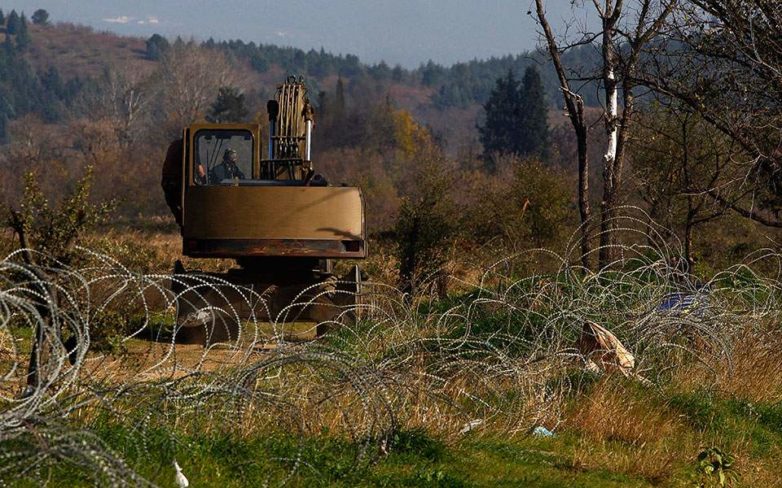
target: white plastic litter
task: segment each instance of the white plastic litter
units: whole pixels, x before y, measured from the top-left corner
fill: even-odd
[[[537,426],[533,431],[533,435],[539,437],[552,437],[555,435],[553,432],[542,426]]]
[[[484,421],[481,419],[476,419],[470,421],[466,423],[460,431],[460,434],[465,434],[473,430],[479,426],[483,424]]]
[[[175,477],[175,481],[176,485],[180,488],[187,488],[189,485],[189,480],[186,478],[176,460],[174,460],[173,464],[175,468],[176,472]]]

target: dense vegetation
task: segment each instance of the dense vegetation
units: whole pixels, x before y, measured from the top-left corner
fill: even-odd
[[[25,171],[36,171],[43,192],[56,200],[91,166],[95,176],[93,200],[116,202],[115,218],[130,220],[168,215],[158,190],[159,165],[169,141],[194,120],[257,120],[265,124],[264,105],[274,86],[287,71],[307,74],[317,112],[315,139],[316,166],[330,181],[360,185],[367,197],[369,230],[377,237],[390,238],[410,223],[399,222],[397,216],[412,216],[409,205],[420,206],[419,195],[427,193],[424,161],[437,160],[438,171],[448,171],[448,188],[460,187],[458,192],[444,192],[443,219],[454,225],[443,228],[442,241],[431,245],[497,245],[499,249],[519,250],[533,245],[560,247],[586,217],[584,203],[606,202],[606,188],[611,189],[612,205],[636,205],[668,229],[670,239],[683,241],[687,260],[706,269],[724,266],[777,232],[762,210],[746,211],[753,201],[774,203],[774,185],[734,185],[743,180],[761,182],[776,164],[752,153],[754,142],[744,135],[722,131],[732,123],[715,120],[721,114],[703,113],[685,97],[673,101],[674,92],[661,93],[655,101],[646,90],[633,118],[635,135],[627,157],[629,173],[620,192],[605,184],[604,157],[609,133],[601,129],[607,116],[591,97],[598,93],[600,52],[596,45],[578,43],[561,50],[560,61],[578,85],[585,139],[576,138],[568,123],[580,110],[569,105],[565,114],[545,108],[562,102],[560,80],[543,52],[460,64],[445,68],[429,62],[415,70],[364,65],[354,56],[258,45],[238,41],[193,43],[154,35],[147,40],[123,38],[68,25],[52,25],[42,12],[29,24],[25,16],[12,12],[4,17],[5,34],[0,60],[0,166],[6,175],[0,188],[7,202],[19,201]],[[437,100],[449,86],[472,92],[468,109],[447,108]],[[583,243],[595,243],[609,232],[593,233],[593,224],[581,225]],[[758,171],[731,161],[756,158]],[[651,62],[655,52],[643,53],[643,62],[662,69],[666,64]],[[582,156],[593,162],[584,172],[574,162]],[[677,42],[671,56],[684,56],[683,42]],[[645,63],[636,78],[655,74]],[[719,95],[704,84],[705,92],[691,97]],[[771,225],[757,226],[745,218]]]
[[[781,245],[782,157],[778,144],[782,122],[782,52],[778,43],[782,14],[775,0],[651,0],[607,1],[618,13],[598,12],[601,32],[546,33],[545,0],[534,0],[546,50],[444,67],[430,62],[413,70],[361,63],[357,57],[250,43],[126,38],[71,25],[52,25],[45,12],[0,14],[4,37],[0,55],[0,196],[4,226],[0,241],[0,315],[0,482],[62,485],[171,483],[175,458],[196,485],[519,486],[772,486],[778,483],[782,441]],[[180,255],[181,239],[160,193],[160,168],[168,142],[195,120],[266,122],[264,103],[286,74],[306,74],[317,112],[313,162],[331,183],[359,185],[365,197],[371,256],[361,264],[371,279],[365,286],[360,321],[337,324],[326,337],[311,342],[314,324],[246,321],[243,340],[208,348],[175,343],[174,314],[182,300],[172,289],[171,265]],[[189,270],[224,271],[235,263],[222,260],[184,260]],[[205,278],[200,287],[224,297],[225,285]],[[35,358],[41,364],[34,382],[24,375]],[[240,289],[246,303],[259,298],[257,291]]]
[[[398,65],[393,68],[382,62],[372,65],[362,64],[356,55],[334,55],[321,49],[305,51],[296,48],[250,43],[239,40],[220,42],[211,40],[204,42],[203,47],[222,50],[240,59],[246,59],[255,70],[263,73],[277,65],[287,72],[304,74],[314,80],[321,80],[327,77],[337,75],[354,83],[365,83],[369,80],[379,83],[399,83],[413,86],[421,84],[434,90],[431,101],[438,108],[465,107],[475,103],[485,104],[496,80],[509,72],[514,72],[520,77],[528,67],[540,67],[543,72],[543,86],[550,100],[555,100],[559,89],[555,74],[548,65],[544,54],[533,51],[484,60],[473,60],[446,67],[430,61],[413,70],[407,70]],[[586,46],[569,54],[568,59],[576,69],[590,69],[595,66],[594,47]],[[593,105],[598,102],[588,85],[585,89],[588,104]]]

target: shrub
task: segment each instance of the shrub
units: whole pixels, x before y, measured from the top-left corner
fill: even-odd
[[[448,249],[456,236],[458,227],[456,210],[451,193],[454,179],[445,159],[438,151],[431,149],[417,161],[418,166],[410,194],[403,198],[396,225],[397,249],[400,285],[405,292],[416,293],[424,282],[434,280],[438,285],[439,296],[446,295],[444,267],[448,259]]]
[[[574,227],[573,195],[564,175],[559,171],[551,169],[534,160],[523,160],[513,157],[506,157],[497,163],[501,165],[496,181],[487,178],[481,187],[475,187],[474,207],[469,220],[469,227],[474,240],[483,243],[500,238],[508,248],[515,250],[536,247],[550,247],[560,244]]]
[[[40,187],[35,172],[26,173],[24,196],[18,207],[5,206],[7,224],[17,236],[20,248],[31,249],[40,254],[25,253],[27,262],[46,261],[38,264],[68,264],[72,258],[72,248],[76,238],[84,231],[102,221],[112,209],[112,203],[94,205],[89,201],[92,185],[92,170],[88,169],[84,177],[78,182],[73,191],[66,195],[56,206],[52,207]]]

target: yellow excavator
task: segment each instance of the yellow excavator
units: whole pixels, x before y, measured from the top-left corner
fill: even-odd
[[[193,258],[227,258],[235,260],[237,266],[224,273],[205,273],[195,270],[186,270],[180,260],[175,263],[171,289],[177,294],[177,342],[209,344],[237,339],[242,321],[313,321],[319,324],[316,332],[321,335],[335,322],[355,319],[355,304],[361,289],[361,271],[354,265],[345,277],[333,276],[333,259],[365,259],[367,250],[363,197],[359,187],[333,186],[312,167],[311,151],[314,111],[308,100],[306,86],[301,78],[289,77],[277,90],[275,99],[268,101],[269,137],[262,141],[261,124],[197,123],[184,129],[182,138],[170,143],[163,167],[162,185],[166,201],[181,229],[183,255]]]

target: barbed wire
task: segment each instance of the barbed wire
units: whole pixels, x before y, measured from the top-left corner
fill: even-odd
[[[0,261],[0,482],[24,479],[42,482],[64,466],[99,484],[147,486],[136,465],[147,450],[144,431],[167,432],[173,457],[185,432],[286,433],[299,440],[326,432],[357,445],[356,463],[370,463],[393,448],[393,435],[401,429],[424,427],[449,440],[471,431],[524,435],[540,424],[555,428],[580,376],[586,375],[584,351],[578,349],[585,322],[599,324],[612,332],[634,356],[637,376],[654,385],[662,383],[675,369],[687,365],[730,364],[734,339],[764,321],[780,318],[780,255],[770,250],[757,251],[738,264],[702,282],[680,267],[681,251],[665,232],[642,214],[619,218],[616,226],[630,244],[616,247],[617,260],[599,273],[580,269],[575,237],[562,255],[542,248],[508,256],[488,267],[476,284],[450,279],[466,293],[440,301],[425,293],[409,297],[386,283],[364,283],[359,297],[339,306],[335,296],[353,293],[339,288],[339,281],[310,286],[277,312],[270,306],[268,292],[208,274],[169,275],[136,273],[111,257],[79,247],[81,266],[30,267],[15,252]],[[276,460],[285,468],[269,476],[268,484],[285,484],[312,467],[302,443],[297,455]],[[295,329],[303,311],[328,299],[334,310],[323,337],[312,338],[319,324],[310,323]],[[104,425],[122,425],[138,434],[135,445],[118,452],[107,445],[98,433]],[[204,331],[202,344],[181,344],[183,333],[194,328]],[[544,260],[560,263],[556,272],[535,272],[534,265]]]

